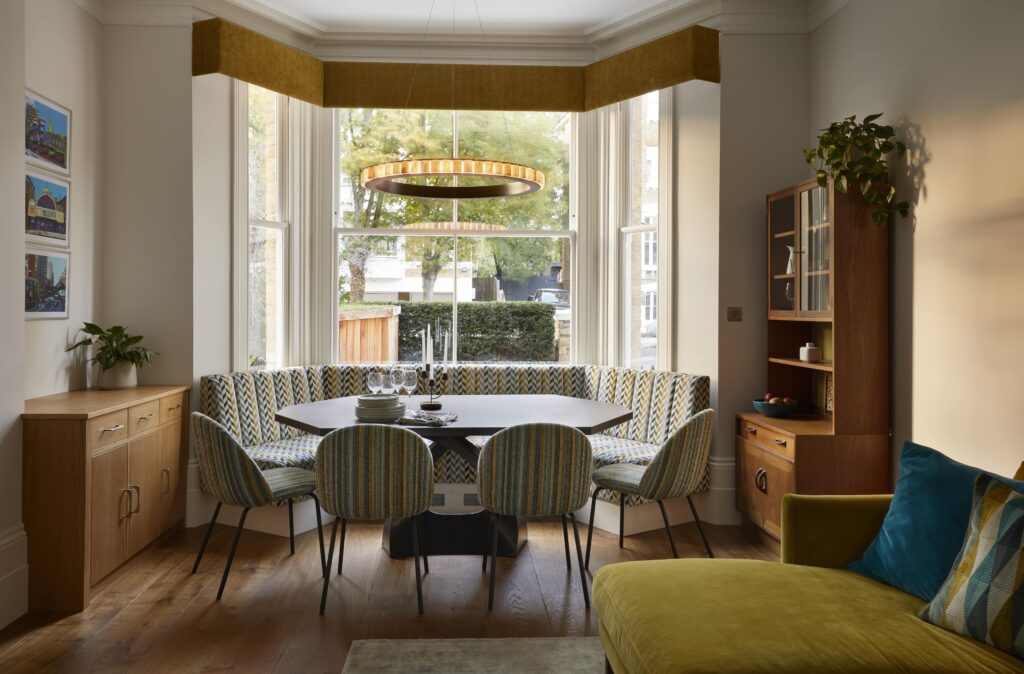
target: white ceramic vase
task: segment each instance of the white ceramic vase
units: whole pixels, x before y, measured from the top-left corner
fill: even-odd
[[[821,349],[812,342],[808,342],[805,346],[800,347],[799,359],[804,362],[811,363],[819,362],[821,359]]]
[[[124,362],[119,362],[108,370],[100,370],[97,382],[97,387],[102,390],[126,389],[137,387],[137,369],[135,364]]]

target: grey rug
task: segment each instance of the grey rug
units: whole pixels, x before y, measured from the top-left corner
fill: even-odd
[[[601,674],[604,670],[604,656],[599,637],[564,637],[556,638],[358,640],[352,643],[342,674],[454,674],[459,673],[474,674],[483,673],[506,674],[557,672],[561,674]]]

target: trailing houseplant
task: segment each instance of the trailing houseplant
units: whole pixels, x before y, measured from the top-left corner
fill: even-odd
[[[129,335],[123,326],[116,325],[108,329],[104,329],[97,324],[85,322],[81,330],[86,336],[68,347],[65,351],[71,351],[83,347],[98,345],[93,357],[89,362],[100,366],[100,375],[98,381],[98,389],[132,388],[137,384],[137,369],[149,364],[156,353],[141,344],[144,337],[140,335]]]
[[[896,201],[896,189],[888,182],[888,164],[886,158],[889,154],[903,155],[907,149],[903,142],[893,140],[895,133],[892,126],[876,124],[876,120],[881,117],[882,113],[867,115],[860,123],[854,115],[833,123],[818,136],[818,146],[804,151],[805,160],[812,165],[817,164],[816,178],[819,185],[826,186],[830,177],[838,192],[845,193],[851,188],[858,190],[867,204],[872,206],[871,217],[874,223],[881,226],[887,223],[890,213],[895,212],[906,218],[910,208],[906,201]]]

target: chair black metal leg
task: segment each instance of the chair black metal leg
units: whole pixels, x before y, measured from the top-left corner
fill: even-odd
[[[247,514],[250,508],[245,508],[242,512],[239,521],[223,574],[217,595],[217,602],[221,599],[230,570]]]
[[[294,527],[293,504],[293,499],[289,498],[288,501],[289,526],[290,544],[290,555],[295,555],[295,540]]]
[[[701,522],[694,504],[691,497],[687,495],[687,500],[688,502],[699,532],[705,546],[707,554],[709,558],[714,558],[713,552],[702,526]]]
[[[199,551],[192,570],[192,574],[196,573],[198,569],[219,514],[223,502],[218,501],[200,547]]]
[[[584,562],[576,518],[573,512],[568,515],[572,522],[574,536],[580,573],[582,588],[586,607],[590,609],[590,600],[586,574],[583,570],[584,568]]]
[[[673,558],[679,558],[672,534],[668,517],[663,501],[657,500],[664,522],[666,531],[672,552]]]
[[[571,570],[571,561],[569,543],[568,534],[567,519],[565,515],[561,515],[562,525],[567,569]]]
[[[347,529],[347,518],[341,518],[341,532],[339,545],[338,564],[338,568],[337,572],[339,576],[342,574],[342,569],[344,554]]]
[[[491,538],[491,531],[492,521],[490,516],[489,516],[487,525],[485,531],[485,536],[483,548],[484,551],[482,557],[482,570],[485,574],[487,572],[489,551],[488,548]]]
[[[423,603],[420,568],[420,555],[419,530],[418,521],[414,521],[412,531],[413,552],[415,573],[417,598],[418,613],[423,615]]]
[[[332,565],[335,541],[338,529],[339,518],[335,518],[332,529],[331,537],[325,567],[327,571],[324,575],[322,593],[319,611],[319,615],[324,615],[330,576],[329,571]]]
[[[619,547],[624,548],[624,524],[625,502],[626,495],[622,492],[619,492],[620,506],[619,529]]]
[[[328,575],[328,571],[325,554],[323,537],[322,518],[319,500],[315,494],[311,494],[311,498],[313,499],[316,513],[320,554],[320,558],[323,576]]]
[[[588,530],[586,552],[584,568],[589,570],[589,564],[592,538],[596,508],[597,495],[603,488],[595,488],[592,495],[592,500],[589,525]]]
[[[423,563],[423,575],[429,575],[429,559],[427,549],[427,539],[425,533],[425,521],[422,514],[415,518],[415,522],[418,527],[422,551]]]
[[[498,544],[498,527],[496,519],[498,516],[492,513],[490,516],[491,540],[491,572],[489,582],[488,607],[489,611],[493,609],[493,602],[495,586],[496,572],[496,560]]]

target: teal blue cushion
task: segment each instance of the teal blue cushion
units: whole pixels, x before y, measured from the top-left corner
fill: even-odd
[[[850,564],[848,568],[928,601],[934,597],[952,568],[966,536],[972,507],[974,483],[981,470],[953,461],[936,450],[906,441],[901,449],[900,472],[893,499],[881,530],[860,559]],[[1019,488],[1024,489],[1024,482],[1002,479]]]

